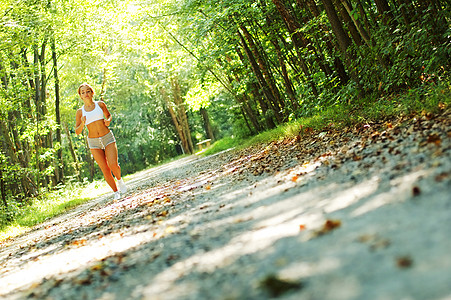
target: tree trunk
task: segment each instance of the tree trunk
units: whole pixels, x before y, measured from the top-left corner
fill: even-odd
[[[248,50],[252,55],[256,63],[255,67],[259,69],[261,73],[261,79],[263,84],[262,89],[265,88],[269,97],[268,99],[274,111],[275,116],[278,122],[281,123],[283,122],[283,118],[280,112],[283,106],[279,90],[275,85],[272,75],[271,75],[266,63],[260,54],[252,36],[244,25],[240,23],[240,28],[243,34],[243,39],[247,40]]]
[[[6,194],[4,182],[3,177],[3,171],[1,167],[0,168],[0,189],[2,201],[5,208],[8,208],[8,204],[6,198]]]
[[[362,46],[363,42],[362,43],[362,38],[358,31],[349,14],[347,10],[342,3],[342,1],[338,0],[333,0],[335,7],[337,7],[342,19],[346,25],[354,42],[357,46]]]
[[[40,185],[41,177],[40,175],[43,170],[43,167],[39,157],[41,146],[42,145],[39,127],[41,120],[40,105],[41,107],[41,98],[40,100],[41,95],[40,90],[41,86],[39,72],[34,70],[34,82],[33,84],[35,88],[34,98],[36,111],[36,124],[35,147],[35,151],[36,167],[38,171],[37,174],[36,183],[39,188]],[[39,55],[38,50],[36,45],[33,52],[34,61],[34,65],[36,69],[39,64]]]
[[[55,177],[58,185],[64,181],[63,167],[62,144],[61,124],[60,105],[60,90],[58,72],[57,56],[54,35],[52,35],[51,44],[52,56],[53,66],[53,70],[55,90],[55,111],[57,128],[56,133],[56,138],[59,145],[59,148],[57,152],[57,158],[55,161]]]
[[[188,119],[186,113],[186,109],[183,100],[181,96],[180,86],[177,77],[172,77],[171,82],[172,88],[174,101],[177,107],[177,115],[179,119],[181,127],[185,135],[186,139],[188,143],[189,151],[188,153],[194,153],[195,150],[192,142],[191,133],[189,126]]]
[[[274,115],[279,123],[282,122],[282,118],[278,114],[278,109],[274,106],[275,100],[265,79],[252,52],[246,42],[242,34],[238,32],[239,37],[246,55],[251,65],[251,67],[255,75],[264,95],[268,105],[272,106],[272,110],[274,113]]]
[[[257,133],[262,131],[262,129],[259,122],[257,117],[252,108],[249,99],[249,97],[244,93],[245,94],[238,95],[234,94],[234,97],[236,101],[240,106],[241,107],[241,111],[244,115],[243,116],[246,120],[246,116],[249,118],[253,126],[253,130],[251,126],[250,128],[250,132],[254,134],[256,131]],[[236,50],[240,58],[243,62],[244,64],[243,56],[237,47]],[[236,72],[232,72],[235,78],[235,81],[239,83],[240,81]],[[227,74],[227,78],[230,84],[232,85],[233,80],[231,76]]]
[[[88,142],[87,137],[83,131],[82,133],[83,137],[86,149],[87,149],[86,158],[88,164],[89,172],[89,180],[90,182],[93,181],[95,173],[95,166],[94,159],[92,156],[89,146]]]
[[[270,40],[273,45],[278,58],[279,64],[284,82],[286,92],[291,102],[293,109],[298,110],[299,106],[293,84],[289,77],[286,64],[284,55],[282,54],[282,50],[277,39],[277,34],[273,28],[273,21],[269,14],[265,13],[266,17],[266,27],[271,31],[268,35]]]
[[[409,31],[410,31],[412,20],[412,14],[414,13],[414,9],[415,8],[411,7],[411,2],[407,0],[396,0],[396,4],[398,8],[399,8],[406,27]]]
[[[18,124],[20,124],[22,120],[20,120],[20,114],[16,109],[15,111],[8,113],[8,129],[12,136],[12,142],[14,143],[15,151],[22,167],[24,168],[28,168],[28,165],[26,159],[25,151],[22,147],[22,143],[21,141],[20,134],[16,128]]]
[[[20,166],[21,164],[16,154],[16,151],[13,143],[9,135],[7,126],[4,120],[0,118],[0,132],[2,133],[8,155],[14,165]],[[19,176],[24,193],[24,197],[32,196],[36,196],[38,193],[36,188],[29,178],[25,172],[20,172]]]
[[[305,75],[315,97],[319,96],[316,86],[311,78],[310,71],[303,57],[304,57],[301,51],[302,48],[306,48],[313,52],[316,57],[316,50],[312,49],[309,45],[305,38],[300,31],[300,25],[296,21],[291,15],[284,5],[281,0],[272,0],[278,11],[284,21],[289,32],[293,40],[293,43],[296,49],[301,68]],[[319,66],[323,65],[323,63],[317,61]]]
[[[253,131],[250,127],[250,132],[253,133],[258,133],[262,132],[262,127],[259,122],[258,117],[252,108],[250,103],[250,99],[248,95],[247,94],[243,94],[238,96],[238,102],[240,105],[242,111],[249,119],[252,124],[254,130]]]
[[[288,73],[284,57],[282,54],[282,51],[277,42],[276,42],[272,45],[274,45],[277,56],[278,56],[279,64],[281,68],[282,77],[284,81],[286,92],[291,102],[291,105],[294,110],[298,110],[299,108],[299,104],[297,99],[296,98],[296,93],[294,89],[294,86],[288,74]]]
[[[392,13],[391,12],[388,2],[385,0],[374,0],[376,6],[379,14],[381,17],[384,24],[385,25],[389,26],[390,30],[388,31],[392,32],[393,28],[392,23],[393,23],[395,19]]]
[[[365,29],[363,25],[357,20],[354,17],[352,13],[353,9],[352,5],[346,0],[341,0],[341,2],[346,11],[348,16],[350,17],[352,21],[359,33],[362,38],[369,47],[371,47],[371,39],[369,34]],[[362,19],[366,16],[361,16]]]
[[[261,132],[261,127],[255,114],[248,97],[246,93],[238,94],[231,88],[229,90],[232,94],[236,102],[240,106],[240,110],[243,115],[243,117],[246,121],[249,117],[253,127],[249,126],[249,131],[253,134]],[[239,77],[232,66],[231,70],[231,74],[224,74],[227,79],[228,86],[232,87],[235,80],[239,85],[240,81]],[[227,63],[233,60],[227,55],[226,56]],[[239,49],[235,46],[235,50],[239,52]],[[243,64],[246,61],[242,60]],[[242,55],[240,55],[241,60]]]
[[[193,153],[190,150],[187,139],[181,125],[178,120],[177,116],[174,110],[173,109],[172,104],[166,92],[163,88],[160,88],[160,92],[164,101],[165,101],[167,107],[172,120],[174,126],[181,142],[184,153]]]
[[[274,121],[273,115],[268,112],[271,110],[269,110],[265,101],[264,100],[264,94],[263,96],[261,90],[259,87],[257,83],[250,83],[251,87],[252,93],[254,97],[253,97],[260,105],[260,107],[262,111],[266,126],[267,129],[272,129],[276,127],[276,123]]]
[[[64,123],[64,126],[67,138],[69,145],[69,149],[74,162],[74,165],[80,182],[82,182],[83,181],[79,162],[73,146],[72,140],[70,134],[68,127],[66,123]]]
[[[332,27],[333,32],[337,38],[340,50],[345,56],[349,57],[347,51],[349,47],[352,43],[348,35],[344,30],[341,22],[338,16],[334,6],[331,0],[322,0],[327,15]]]
[[[333,42],[331,35],[327,35],[325,41],[327,50],[332,57],[334,57],[334,67],[342,84],[346,84],[349,80],[349,77],[344,66],[342,61],[335,53],[336,46]],[[307,0],[307,6],[315,18],[319,18],[321,13],[314,0]],[[322,23],[320,27],[324,33],[329,32]],[[298,2],[301,0],[297,0]]]
[[[203,119],[204,127],[206,134],[207,138],[214,142],[215,138],[213,132],[213,131],[209,118],[208,112],[205,108],[201,108],[200,111],[200,113]]]
[[[259,79],[261,75],[257,66],[255,71],[253,66],[254,74],[256,76],[258,84],[256,83],[251,83],[252,89],[254,92],[254,97],[258,102],[263,113],[268,129],[276,128],[276,124],[274,123],[273,116],[268,113],[269,108],[268,107],[269,102],[267,98],[266,94],[261,95],[260,90],[265,91],[264,89],[258,89],[262,87],[261,86]],[[253,58],[252,53],[247,53],[246,48],[247,46],[243,38],[242,42],[244,50],[245,50],[248,58],[251,63],[251,67],[252,66],[257,64]],[[243,64],[247,64],[246,63],[244,56],[241,52],[239,48],[236,48],[237,53],[243,63]],[[242,38],[239,32],[240,38]],[[259,74],[259,76],[256,75]]]
[[[355,0],[356,4],[357,2],[357,6],[361,19],[362,17],[365,27],[367,33],[368,31],[368,35],[371,31],[370,30],[370,26],[367,15],[361,2],[361,0]]]

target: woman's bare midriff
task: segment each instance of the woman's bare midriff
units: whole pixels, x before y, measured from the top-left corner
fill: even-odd
[[[93,122],[87,125],[86,125],[88,129],[88,137],[91,138],[96,138],[101,137],[108,133],[110,131],[109,129],[105,124],[103,119],[101,119]]]

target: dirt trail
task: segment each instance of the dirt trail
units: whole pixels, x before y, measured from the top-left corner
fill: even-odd
[[[2,246],[0,250],[0,297],[7,299],[300,299],[451,299],[451,113],[446,111],[436,116],[420,116],[358,126],[346,130],[302,133],[296,139],[281,141],[239,151],[228,151],[204,158],[192,156],[136,174],[127,182],[131,191],[119,201],[113,201],[111,195],[102,196],[42,225]]]

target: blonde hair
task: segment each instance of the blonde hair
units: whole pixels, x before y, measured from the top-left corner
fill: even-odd
[[[81,84],[78,88],[78,93],[80,96],[80,91],[83,86],[85,86],[89,88],[93,94],[93,95],[95,94],[94,90],[90,84],[89,86],[89,84],[85,82]]]

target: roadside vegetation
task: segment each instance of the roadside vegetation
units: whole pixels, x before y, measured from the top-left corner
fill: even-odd
[[[426,85],[402,94],[377,97],[377,95],[362,99],[356,99],[350,104],[345,103],[333,106],[315,116],[300,118],[294,121],[282,125],[276,128],[248,138],[225,138],[216,142],[209,148],[202,153],[202,155],[210,155],[231,148],[244,148],[259,143],[265,143],[286,138],[292,138],[300,134],[309,135],[309,130],[316,132],[326,130],[331,128],[338,129],[359,124],[363,124],[382,121],[399,117],[411,115],[412,117],[419,116],[426,114],[436,114],[449,108],[451,100],[451,85],[447,82],[442,82],[437,85]]]
[[[353,101],[353,104],[336,105],[315,116],[302,118],[254,136],[245,138],[239,137],[226,137],[217,141],[207,149],[197,154],[205,156],[232,148],[240,149],[261,143],[265,143],[286,138],[293,138],[301,133],[301,128],[308,128],[312,130],[302,133],[305,137],[319,131],[326,130],[332,126],[336,129],[373,122],[379,122],[393,118],[404,116],[418,117],[422,115],[439,113],[449,108],[451,100],[451,85],[445,82],[435,85],[424,86],[400,95],[383,97],[369,101],[365,99]],[[97,181],[81,183],[72,182],[55,190],[48,191],[37,198],[31,199],[25,205],[18,203],[9,206],[9,211],[3,211],[0,221],[0,241],[19,235],[29,230],[34,226],[59,215],[75,207],[102,195],[110,192],[108,187],[102,179]],[[179,156],[163,162],[161,164],[178,159],[184,156]],[[373,103],[371,106],[366,103]]]
[[[106,103],[113,117],[110,127],[116,137],[122,173],[132,174],[197,151],[196,143],[210,139],[212,146],[198,155],[206,155],[234,147],[245,147],[254,143],[321,132],[325,130],[374,122],[403,115],[433,113],[448,108],[450,96],[451,12],[449,0],[369,0],[365,1],[297,0],[226,0],[222,1],[162,0],[137,1],[133,0],[5,0],[0,3],[0,230],[19,233],[109,190],[104,188],[103,177],[86,144],[86,131],[76,136],[74,129],[75,111],[83,105],[76,90],[83,81],[91,84],[95,91],[95,99]]]

